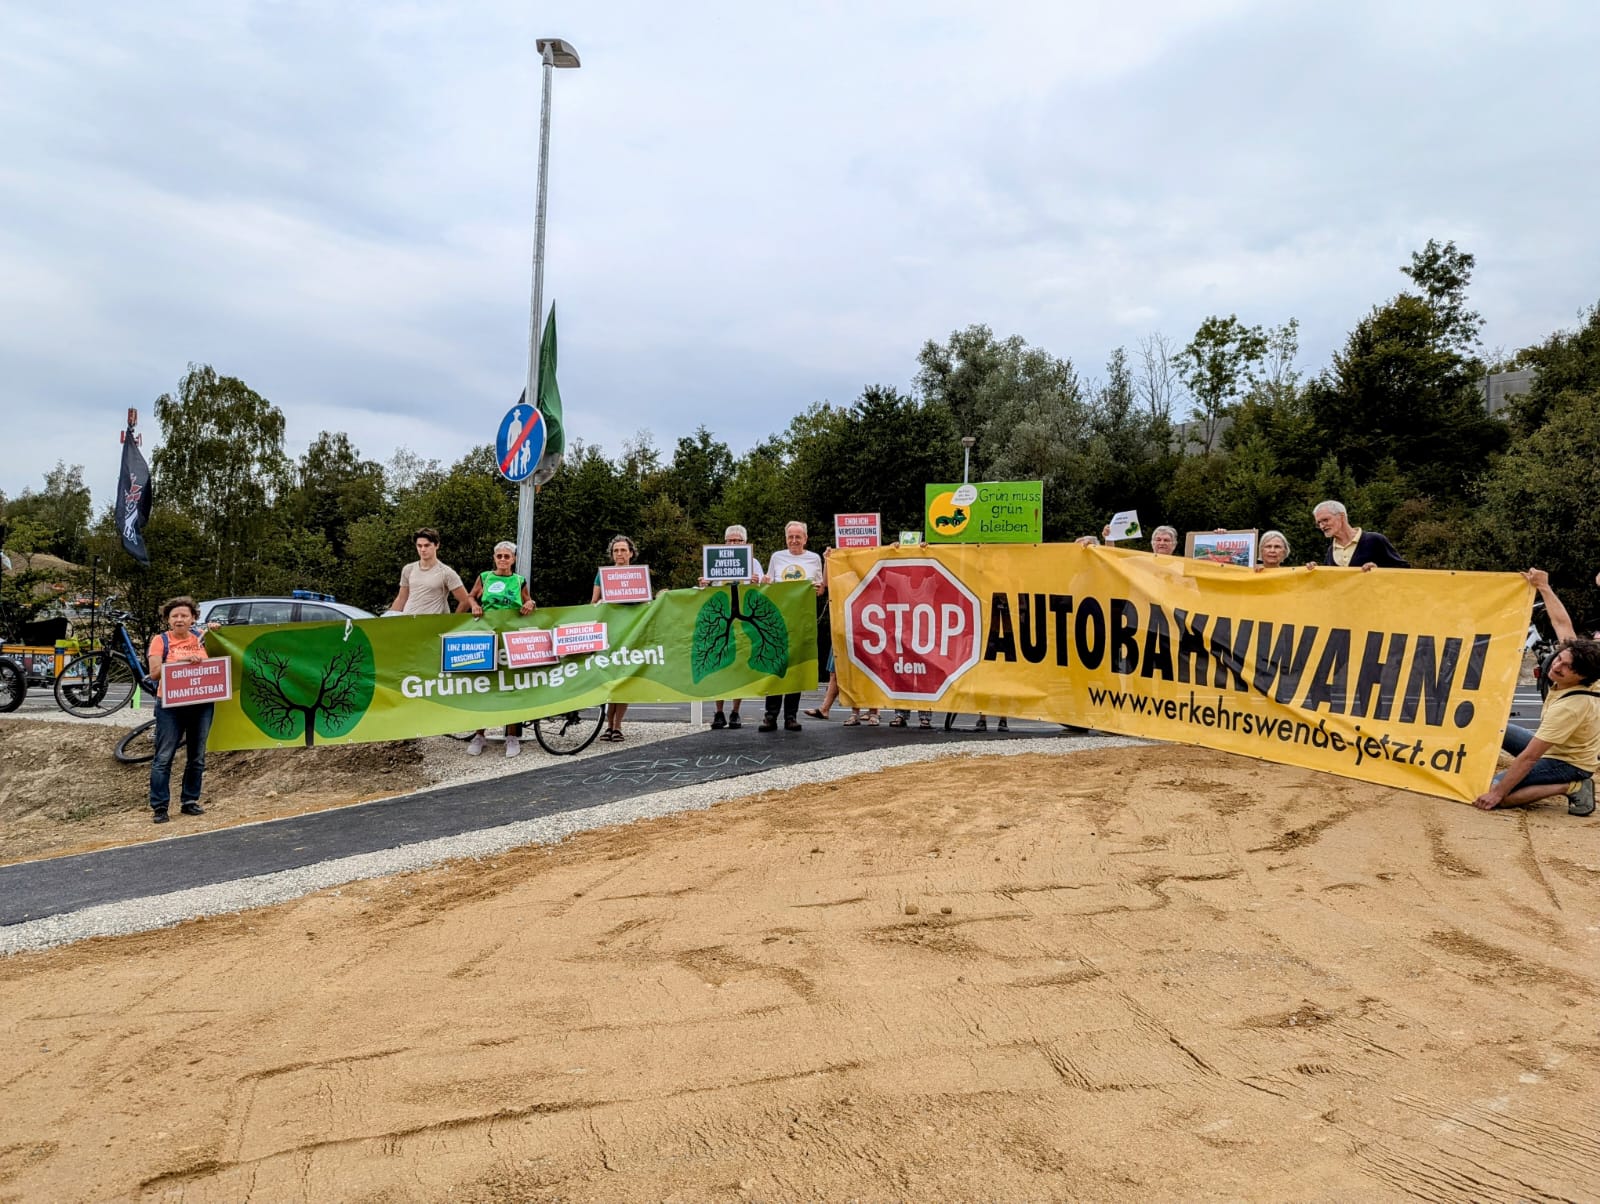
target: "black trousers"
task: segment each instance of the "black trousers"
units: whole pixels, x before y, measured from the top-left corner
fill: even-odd
[[[787,694],[766,696],[765,703],[765,715],[775,719],[778,715],[781,706],[785,720],[793,720],[797,719],[801,697],[800,691]]]

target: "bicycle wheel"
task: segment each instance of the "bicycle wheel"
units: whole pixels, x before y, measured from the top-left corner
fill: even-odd
[[[114,755],[118,762],[126,764],[137,764],[152,761],[155,755],[155,721],[151,719],[133,729],[115,746]]]
[[[605,718],[606,708],[603,703],[593,706],[535,720],[533,725],[536,740],[551,755],[574,755],[590,745],[600,733]]]
[[[26,676],[19,665],[9,659],[0,659],[0,713],[6,713],[16,710],[25,698],[27,690]]]
[[[139,687],[139,679],[123,656],[101,650],[82,655],[67,663],[55,684],[55,698],[61,709],[77,717],[96,718],[111,714],[128,704]]]

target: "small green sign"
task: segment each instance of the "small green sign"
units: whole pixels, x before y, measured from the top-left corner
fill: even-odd
[[[1028,482],[982,482],[963,485],[949,484],[926,485],[925,536],[928,543],[1042,543],[1042,481]]]

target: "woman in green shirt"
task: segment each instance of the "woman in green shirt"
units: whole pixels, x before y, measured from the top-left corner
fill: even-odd
[[[484,612],[514,610],[523,615],[531,613],[535,607],[526,582],[522,576],[511,571],[515,563],[516,547],[509,541],[500,541],[494,548],[495,569],[480,575],[469,597],[478,602]],[[506,728],[505,756],[509,757],[519,756],[522,724],[509,724]],[[485,729],[478,729],[468,744],[467,755],[477,756],[484,750]]]

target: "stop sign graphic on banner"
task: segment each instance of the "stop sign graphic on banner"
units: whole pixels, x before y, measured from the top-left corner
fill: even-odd
[[[849,659],[895,699],[935,702],[955,679],[978,662],[980,653],[981,609],[979,599],[939,562],[923,559],[877,561],[848,598],[844,606],[846,643]]]

